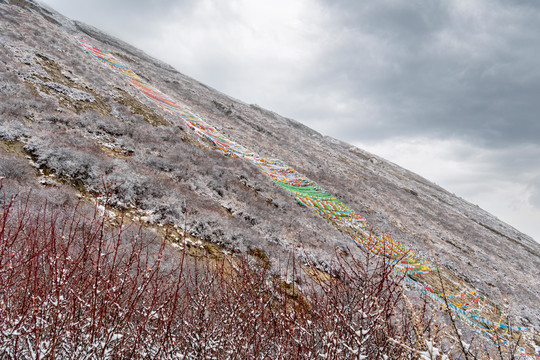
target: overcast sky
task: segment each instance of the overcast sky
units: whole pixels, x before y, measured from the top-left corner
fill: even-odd
[[[149,54],[170,64],[179,71],[247,103],[254,103],[302,122],[320,132],[349,142],[416,172],[486,210],[540,242],[540,2],[531,0],[362,0],[147,0],[41,0],[65,15],[95,26],[142,49]]]

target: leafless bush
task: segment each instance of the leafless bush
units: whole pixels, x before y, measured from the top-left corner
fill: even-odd
[[[19,182],[25,182],[32,176],[34,172],[30,166],[29,166],[27,161],[17,158],[4,155],[5,154],[0,153],[0,176],[8,178],[17,180]]]
[[[132,133],[132,130],[129,125],[113,116],[104,116],[94,111],[89,111],[82,114],[76,120],[77,126],[83,128],[90,133],[101,134],[107,134],[116,137],[120,137]]]
[[[21,85],[19,79],[15,74],[8,72],[0,70],[0,94],[3,94],[7,96],[12,96],[16,94],[20,91]],[[6,63],[10,61],[6,59],[1,59],[6,61]],[[6,53],[2,52],[0,53],[3,55]],[[3,60],[1,65],[4,65]]]
[[[307,269],[304,274],[291,255],[283,278],[270,275],[268,263],[258,263],[242,257],[205,257],[188,260],[184,251],[173,251],[159,238],[146,236],[144,231],[122,225],[112,230],[107,228],[106,219],[96,214],[89,217],[75,209],[63,212],[53,211],[48,206],[28,206],[34,199],[25,197],[4,202],[0,219],[0,357],[9,359],[40,358],[180,358],[193,359],[216,358],[265,358],[292,359],[297,358],[372,359],[416,357],[426,348],[424,336],[430,324],[423,311],[411,312],[401,293],[398,279],[394,278],[392,266],[374,258],[346,259],[338,254],[333,277]]]
[[[5,121],[0,124],[0,139],[11,142],[16,141],[21,138],[27,136],[29,132],[25,125],[18,121]]]
[[[97,215],[88,219],[77,213],[77,208],[67,217],[44,206],[36,214],[29,205],[30,197],[5,204],[2,213],[0,256],[0,312],[0,326],[1,330],[0,349],[3,358],[34,358],[59,356],[74,358],[86,356],[93,358],[108,358],[112,354],[121,354],[127,351],[138,351],[143,347],[148,335],[146,328],[151,329],[151,312],[156,310],[153,301],[156,294],[165,295],[155,288],[171,271],[160,271],[160,263],[163,257],[164,244],[144,237],[142,232],[132,233],[126,240],[123,228],[113,233],[106,231],[104,219]]]
[[[58,176],[76,180],[83,181],[91,187],[96,187],[103,175],[112,171],[112,165],[109,159],[104,156],[102,152],[92,141],[68,132],[64,132],[61,137],[49,131],[42,131],[38,136],[32,137],[24,148],[29,153],[34,156],[38,165],[55,172]]]

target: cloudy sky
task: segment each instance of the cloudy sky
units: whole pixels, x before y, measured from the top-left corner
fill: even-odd
[[[65,15],[98,27],[172,65],[181,72],[245,102],[254,103],[300,121],[324,134],[347,141],[416,172],[488,211],[540,242],[540,2],[531,0],[335,0],[228,0],[41,0]]]

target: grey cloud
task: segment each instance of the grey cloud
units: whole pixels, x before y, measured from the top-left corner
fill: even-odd
[[[521,182],[525,182],[534,177],[540,175],[540,167],[535,166],[540,158],[540,145],[519,144],[508,147],[495,149],[483,148],[472,143],[471,146],[457,147],[453,151],[453,158],[465,164],[475,164],[478,168],[479,173],[491,174],[492,177],[501,180],[506,180],[514,183]],[[483,174],[478,175],[483,177]]]
[[[540,209],[540,176],[539,176],[535,178],[530,182],[529,187],[531,194],[529,198],[529,202],[530,204],[538,209]]]
[[[338,2],[328,1],[327,6],[333,10],[339,18],[339,25],[347,27],[360,29],[365,32],[375,33],[389,39],[395,39],[405,40],[409,43],[413,38],[416,43],[420,43],[422,39],[439,30],[448,20],[448,12],[446,6],[443,2],[402,2],[380,1],[366,1],[362,2],[354,1]]]
[[[328,67],[317,80],[329,84],[327,91],[332,93],[332,87],[346,88],[349,97],[366,97],[378,107],[380,119],[363,124],[365,135],[386,137],[393,134],[444,136],[457,136],[482,142],[486,146],[505,146],[518,142],[538,143],[540,132],[536,114],[540,113],[540,74],[535,63],[540,56],[540,43],[537,36],[540,32],[540,13],[537,8],[525,12],[508,5],[501,7],[494,6],[481,24],[464,18],[447,6],[426,1],[420,6],[409,3],[375,2],[341,2],[335,7],[336,25],[329,31],[337,33],[336,47],[321,62]],[[355,136],[350,127],[334,135],[351,140]],[[354,120],[357,111],[352,111],[348,116]],[[367,33],[371,41],[364,41]]]

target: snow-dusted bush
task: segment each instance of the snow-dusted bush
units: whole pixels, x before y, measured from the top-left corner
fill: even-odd
[[[77,118],[76,122],[79,127],[84,128],[88,132],[93,134],[110,135],[114,137],[120,137],[132,133],[133,130],[131,124],[126,124],[125,122],[119,121],[116,117],[110,116],[104,116],[93,111],[89,111],[82,114]]]
[[[11,142],[19,140],[21,138],[28,136],[29,132],[26,126],[19,121],[5,121],[0,124],[0,139],[6,141],[11,141]]]
[[[39,136],[32,137],[25,146],[24,149],[34,157],[37,165],[44,167],[54,172],[57,176],[64,177],[71,180],[80,180],[92,187],[96,186],[100,178],[112,171],[112,163],[92,141],[68,132],[61,136],[44,130]]]
[[[0,153],[0,177],[3,177],[16,180],[19,182],[24,182],[31,178],[34,172],[29,165],[27,161],[10,156]]]

